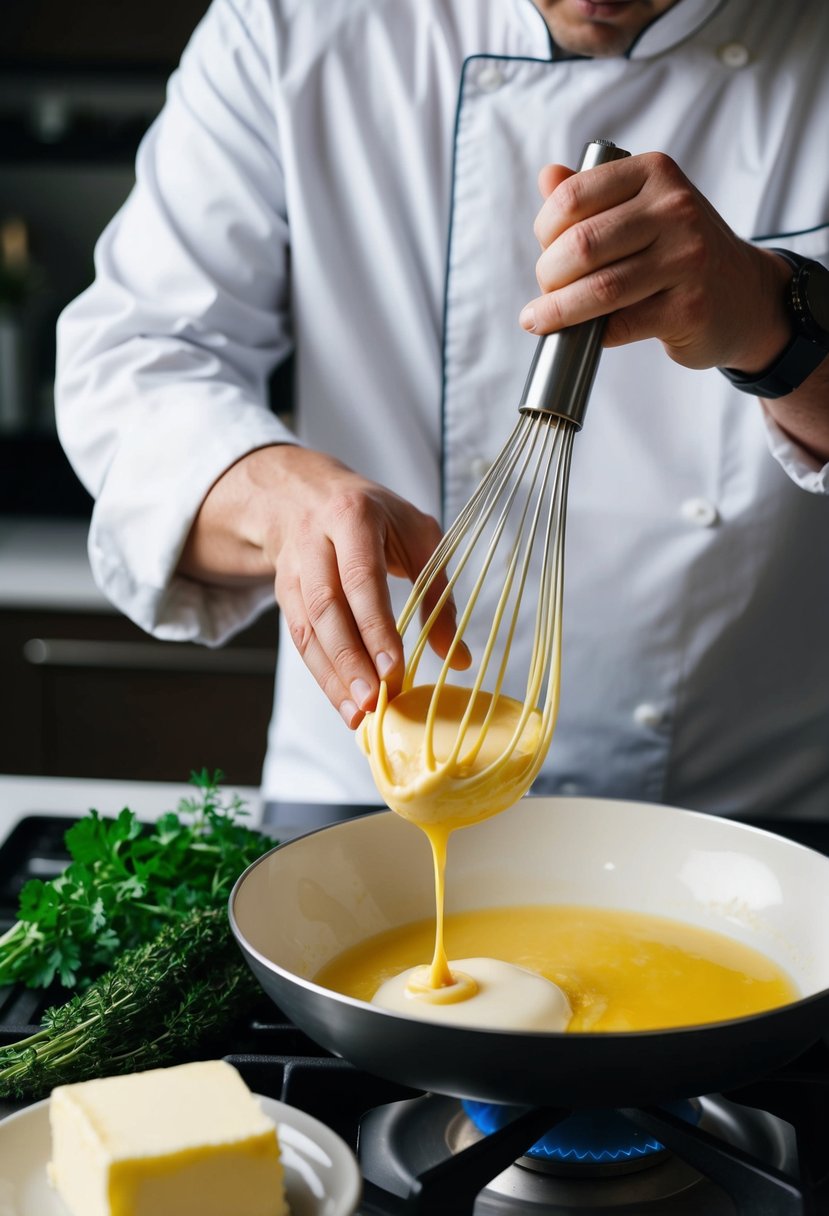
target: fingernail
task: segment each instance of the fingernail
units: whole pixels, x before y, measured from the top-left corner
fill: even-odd
[[[391,672],[395,665],[393,658],[386,652],[381,652],[376,656],[375,665],[379,677],[383,679]]]
[[[366,702],[370,700],[371,696],[371,688],[365,680],[359,678],[352,681],[350,685],[350,691],[354,700],[359,707],[364,707]]]
[[[529,331],[534,331],[536,323],[534,310],[531,306],[527,306],[521,311],[519,318],[519,322],[522,327]]]
[[[351,727],[353,721],[356,715],[360,712],[357,705],[350,700],[346,699],[339,705],[339,712],[344,721],[347,726]]]
[[[470,666],[472,661],[472,654],[465,642],[462,641],[459,646],[456,652],[456,656],[462,665],[462,670]]]

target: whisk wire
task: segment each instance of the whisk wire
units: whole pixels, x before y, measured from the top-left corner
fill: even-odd
[[[485,538],[486,545],[464,607],[434,685],[425,721],[423,763],[428,772],[458,768],[463,773],[471,768],[485,740],[502,695],[510,653],[519,624],[521,607],[540,530],[544,528],[540,593],[536,602],[533,643],[523,705],[507,742],[498,758],[471,777],[471,786],[488,780],[493,771],[516,752],[532,715],[539,714],[542,738],[551,738],[558,701],[558,678],[549,681],[543,706],[539,704],[543,682],[553,662],[560,639],[561,541],[562,502],[566,489],[574,428],[568,421],[549,415],[522,412],[501,454],[445,536],[415,584],[397,623],[402,635],[410,624],[427,588],[441,572],[447,580],[422,625],[407,662],[402,689],[411,689],[434,625]],[[449,753],[438,760],[434,744],[441,694],[448,681],[454,657],[490,576],[508,524],[512,525],[513,540],[507,556],[505,574],[474,679]],[[470,727],[495,651],[501,646],[493,689],[471,745],[464,751]]]
[[[480,750],[497,707],[506,673],[508,660],[519,619],[520,609],[530,566],[530,562],[543,506],[543,493],[536,495],[536,488],[540,482],[543,487],[549,479],[550,465],[555,452],[555,445],[548,442],[550,427],[533,428],[532,444],[519,477],[519,484],[524,485],[527,468],[538,438],[541,438],[533,472],[526,484],[526,494],[515,534],[516,539],[511,551],[504,585],[494,612],[494,621],[481,662],[481,672],[470,697],[470,716],[496,643],[515,580],[515,575],[520,559],[521,569],[505,636],[502,640],[502,652],[500,665],[488,708],[480,728],[477,740],[470,752],[464,757],[464,763],[471,764]],[[537,702],[538,688],[530,698],[529,687],[522,711],[510,740],[505,747],[504,753],[512,756]],[[530,528],[525,533],[525,524],[530,508],[534,504]],[[472,594],[477,596],[483,581],[484,570]],[[490,545],[493,550],[498,540],[496,536]]]
[[[492,527],[492,534],[460,620],[457,624],[453,641],[444,659],[432,696],[425,726],[424,749],[427,769],[433,770],[437,767],[434,749],[434,730],[441,694],[451,669],[453,654],[460,644],[490,570],[534,447],[533,441],[527,449],[527,437],[516,427],[517,439],[514,458],[501,463],[500,475],[485,479],[486,490],[478,524],[473,531],[450,579],[448,591],[452,591],[471,557],[476,552],[484,529],[490,524],[500,502],[500,514]],[[497,623],[490,631],[479,662],[477,676],[470,691],[465,711],[461,718],[452,749],[442,761],[444,769],[457,765],[479,694],[488,670],[498,631]],[[464,758],[463,766],[468,767],[479,749],[493,712],[498,692],[497,687],[479,731],[478,742]],[[499,623],[503,604],[515,573],[510,568],[495,615]],[[422,631],[417,645],[421,653],[431,626],[431,618]],[[523,451],[524,459],[521,475],[517,478],[511,476]],[[506,501],[500,501],[506,487]]]
[[[528,680],[528,701],[530,687],[540,686],[545,671],[550,669],[554,655],[560,655],[561,639],[564,560],[564,538],[566,530],[567,497],[574,428],[565,423],[561,431],[561,459],[556,468],[556,479],[550,499],[550,510],[543,554],[541,591],[537,609],[539,620]],[[560,690],[560,676],[557,663],[556,670],[550,671],[542,717],[539,768],[552,739],[558,710]]]
[[[423,624],[406,666],[403,685],[404,690],[411,687],[433,626],[452,594],[497,506],[504,488],[510,480],[523,450],[532,435],[521,426],[523,419],[519,420],[505,448],[504,458],[492,467],[435,551],[424,570],[416,581],[397,622],[398,630],[403,636],[421,600],[426,588],[440,571],[445,570],[457,551],[466,532],[470,519],[477,517],[477,522],[472,532],[467,538],[466,546],[444,588]],[[447,659],[451,659],[462,638],[462,627],[458,625]]]

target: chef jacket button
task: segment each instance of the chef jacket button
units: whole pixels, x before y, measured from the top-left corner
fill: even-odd
[[[656,706],[650,703],[642,703],[635,708],[633,712],[633,718],[637,725],[651,729],[654,729],[662,725],[665,719],[665,714]]]
[[[576,782],[570,781],[563,781],[559,788],[559,793],[564,796],[573,796],[578,794],[580,790],[579,786]]]
[[[480,89],[485,92],[493,92],[498,90],[501,86],[504,80],[504,76],[502,71],[496,64],[486,64],[479,72],[477,76],[477,84]]]
[[[680,513],[687,522],[695,524],[700,527],[711,527],[719,521],[719,514],[716,507],[709,500],[702,498],[691,498],[686,500],[681,504]]]
[[[749,61],[750,56],[748,48],[740,42],[730,42],[724,44],[718,48],[717,55],[720,61],[726,66],[732,68],[740,68],[745,66]]]
[[[484,478],[491,468],[491,463],[483,457],[478,457],[471,460],[469,466],[470,477],[478,484]]]

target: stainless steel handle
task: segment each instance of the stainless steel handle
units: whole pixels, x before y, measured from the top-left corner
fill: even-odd
[[[598,365],[606,317],[599,318],[541,337],[538,341],[519,405],[520,412],[545,413],[570,420],[580,429]],[[597,165],[629,157],[630,153],[605,140],[595,140],[585,146],[579,171],[584,171]]]
[[[172,643],[123,642],[56,638],[30,638],[22,646],[24,658],[34,666],[47,667],[179,672],[214,674],[272,674],[275,667],[276,651],[266,648],[210,650]]]

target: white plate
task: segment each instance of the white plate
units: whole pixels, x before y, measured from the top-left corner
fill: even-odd
[[[356,1159],[345,1142],[325,1125],[300,1110],[266,1097],[258,1096],[262,1109],[277,1125],[285,1171],[286,1193],[292,1216],[353,1216],[361,1195],[362,1183]],[[46,1099],[0,1121],[0,1216],[67,1216],[67,1210],[48,1182],[46,1169],[51,1150],[48,1110],[49,1103]]]

